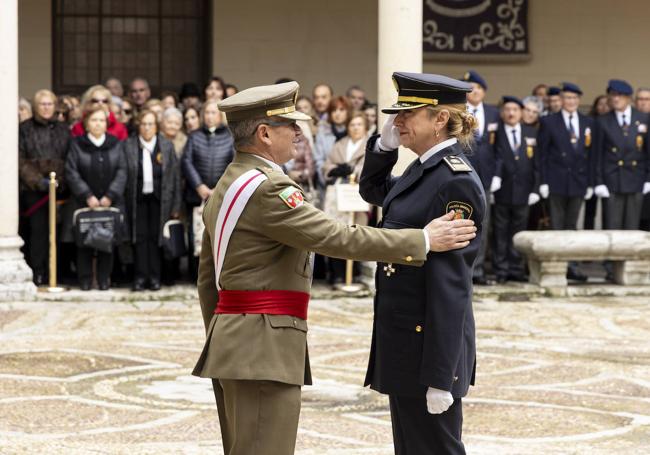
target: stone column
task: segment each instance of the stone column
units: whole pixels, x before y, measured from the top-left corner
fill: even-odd
[[[36,289],[32,281],[32,273],[19,249],[23,243],[18,234],[18,124],[17,110],[18,90],[18,13],[17,0],[4,0],[0,17],[0,88],[0,98],[7,103],[0,109],[0,154],[2,158],[2,166],[0,166],[0,182],[2,182],[2,197],[0,197],[0,300],[20,300],[33,298]]]
[[[422,24],[423,4],[422,0],[379,0],[378,7],[378,105],[379,109],[396,102],[396,91],[391,79],[393,71],[422,72],[423,47],[422,38]],[[393,173],[401,173],[410,162],[415,158],[415,154],[401,147],[399,159]],[[379,129],[383,124],[387,116],[379,112]]]

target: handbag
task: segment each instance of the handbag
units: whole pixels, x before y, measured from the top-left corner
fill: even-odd
[[[168,260],[172,260],[184,256],[187,252],[187,246],[185,236],[185,231],[183,223],[178,220],[169,220],[163,225],[162,246],[165,258]]]
[[[76,210],[73,215],[74,234],[76,246],[91,248],[104,252],[111,253],[115,244],[121,241],[122,237],[123,221],[123,216],[120,210],[114,207],[106,208],[85,208]]]

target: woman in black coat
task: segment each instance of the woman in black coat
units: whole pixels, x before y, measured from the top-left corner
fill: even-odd
[[[126,163],[120,141],[112,135],[106,134],[108,120],[107,113],[99,106],[92,109],[84,119],[84,128],[88,133],[73,139],[66,159],[65,170],[66,180],[78,207],[98,208],[103,207],[117,207],[124,213],[123,196],[127,180]],[[96,253],[97,261],[97,281],[100,290],[107,290],[110,286],[110,275],[113,263],[113,254],[95,250],[87,247],[78,247],[77,252],[77,269],[81,290],[90,290],[92,282],[92,258]]]
[[[161,251],[163,226],[168,220],[178,217],[181,202],[180,185],[180,166],[172,143],[159,134],[156,115],[152,111],[144,110],[139,113],[137,120],[138,135],[129,138],[125,144],[125,154],[128,166],[127,209],[132,242],[135,248],[135,276],[133,291],[142,291],[147,286],[152,290],[160,289],[162,255]]]

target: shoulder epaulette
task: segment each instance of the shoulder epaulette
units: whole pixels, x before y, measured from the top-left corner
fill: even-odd
[[[464,161],[461,157],[457,156],[445,156],[443,159],[447,165],[454,173],[463,172],[471,172],[472,170],[471,166]]]

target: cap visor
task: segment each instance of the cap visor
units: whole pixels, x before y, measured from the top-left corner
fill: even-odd
[[[401,103],[397,103],[387,108],[382,109],[382,112],[388,114],[393,114],[403,110],[409,110],[427,106],[427,104],[417,104]]]
[[[303,113],[298,111],[294,111],[289,113],[277,115],[279,117],[280,117],[293,120],[311,120],[313,119],[309,116]]]

